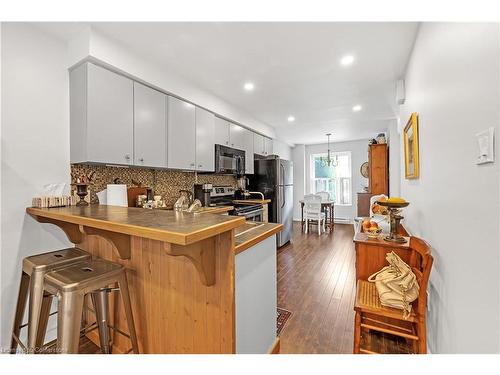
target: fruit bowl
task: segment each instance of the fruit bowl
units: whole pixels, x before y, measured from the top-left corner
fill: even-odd
[[[369,238],[374,239],[378,238],[382,231],[382,228],[378,228],[376,229],[370,229],[365,232],[368,237]]]
[[[381,201],[377,201],[376,203],[380,205],[385,207],[396,208],[403,208],[408,206],[409,204],[409,202],[399,202]]]

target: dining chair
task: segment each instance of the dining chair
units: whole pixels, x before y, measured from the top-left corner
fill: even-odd
[[[326,231],[325,225],[325,221],[326,215],[321,209],[321,196],[314,194],[304,195],[304,207],[305,229],[305,233],[308,234],[308,228],[310,220],[317,222],[318,230],[318,234],[321,235],[321,227],[323,227],[323,230]]]
[[[329,193],[325,191],[320,191],[322,192],[317,192],[316,195],[319,195],[321,197],[321,201],[323,202],[327,202],[330,201],[330,195]]]
[[[353,353],[375,354],[372,348],[366,347],[368,335],[366,333],[372,331],[398,336],[412,343],[414,353],[423,354],[427,353],[426,328],[427,296],[427,289],[433,261],[430,245],[423,240],[416,237],[411,237],[408,249],[410,256],[409,266],[415,275],[419,286],[418,298],[412,304],[412,309],[409,317],[405,317],[401,310],[382,305],[375,284],[363,279],[357,280],[357,288],[354,307],[355,313],[354,336],[354,344]]]

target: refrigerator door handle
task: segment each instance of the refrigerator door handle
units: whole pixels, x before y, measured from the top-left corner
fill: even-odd
[[[279,166],[280,164],[280,168],[282,172],[280,178],[281,176],[279,183],[281,185],[285,185],[285,180],[286,182],[285,175],[285,169],[283,165],[283,163],[282,165],[280,161]]]
[[[282,198],[282,202],[281,207],[282,208],[284,207],[286,203],[285,188],[284,186],[279,186],[279,187],[281,190],[281,194],[280,194]]]

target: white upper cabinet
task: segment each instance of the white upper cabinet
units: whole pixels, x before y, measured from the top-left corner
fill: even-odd
[[[215,129],[214,133],[215,137],[215,144],[219,144],[225,146],[230,146],[229,141],[229,132],[230,134],[229,126],[229,122],[221,118],[217,117],[215,117]]]
[[[221,145],[245,151],[245,170],[247,174],[254,174],[254,153],[265,156],[272,154],[272,141],[241,126],[223,119],[206,110],[166,94],[95,64],[86,62],[70,70],[70,163],[97,163],[164,168],[209,172],[215,172],[215,144]]]
[[[70,72],[70,97],[71,163],[86,162],[92,162],[128,165],[133,163],[133,81],[120,75],[90,63],[84,63]]]
[[[253,134],[254,142],[254,153],[257,154],[261,155],[265,155],[264,137],[262,135],[255,133]]]
[[[245,152],[245,173],[248,174],[253,174],[254,172],[254,140],[253,135],[254,133],[249,130],[245,129],[243,129],[244,150]]]
[[[264,156],[272,155],[273,153],[273,140],[271,139],[258,134],[254,133],[254,153],[257,154]]]
[[[196,134],[196,169],[200,171],[213,172],[215,171],[215,115],[208,111],[198,107],[196,107],[195,112]]]
[[[167,149],[167,164],[169,168],[188,170],[196,170],[195,127],[195,106],[191,104],[170,96],[167,99],[168,103],[168,108],[167,112],[168,116],[167,137],[168,142]]]
[[[156,90],[150,88],[134,81],[134,164],[138,166],[159,167],[167,167],[167,156],[166,152],[167,148],[166,109],[166,95]]]
[[[229,122],[230,126],[229,139],[230,147],[235,149],[244,150],[245,148],[245,139],[246,129],[238,125]]]
[[[266,156],[268,155],[272,155],[273,153],[273,140],[269,138],[264,137],[264,151]]]

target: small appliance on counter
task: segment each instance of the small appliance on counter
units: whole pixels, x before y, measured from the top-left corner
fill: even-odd
[[[199,200],[201,203],[203,207],[209,207],[211,203],[211,193],[213,188],[212,184],[207,183],[205,184],[195,184],[194,187],[194,198]]]
[[[244,204],[234,203],[233,201],[235,198],[235,188],[228,186],[214,186],[211,193],[211,197],[210,197],[212,205],[219,206],[232,206],[235,208],[233,210],[229,211],[229,215],[238,216],[244,216],[246,220],[253,221],[263,221],[264,209],[262,204]]]
[[[242,176],[237,179],[237,188],[234,194],[235,199],[240,200],[247,199],[250,195],[247,188],[249,182],[248,177],[244,176]]]

